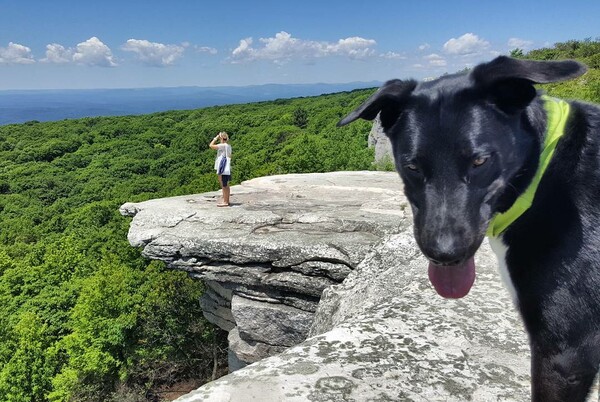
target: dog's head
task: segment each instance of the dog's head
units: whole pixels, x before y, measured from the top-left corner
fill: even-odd
[[[575,61],[539,62],[499,57],[488,63],[479,65],[468,74],[449,75],[427,82],[393,80],[386,83],[370,98],[337,124],[341,126],[360,118],[371,120],[379,115],[384,132],[391,140],[396,167],[405,185],[405,192],[413,211],[416,240],[421,250],[430,261],[429,278],[441,296],[455,298],[467,295],[475,279],[474,256],[484,237],[490,220],[495,213],[506,211],[529,182],[535,171],[539,159],[540,139],[544,126],[542,108],[529,107],[538,94],[532,84],[556,82],[576,77],[585,72],[585,67]]]

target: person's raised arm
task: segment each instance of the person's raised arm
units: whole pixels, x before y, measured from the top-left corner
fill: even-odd
[[[219,149],[218,144],[215,144],[216,141],[220,138],[220,134],[213,138],[209,145],[209,148],[216,150],[218,150]]]

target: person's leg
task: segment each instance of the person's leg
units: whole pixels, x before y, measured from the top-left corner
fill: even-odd
[[[220,206],[228,206],[229,204],[230,193],[230,189],[229,185],[230,177],[229,175],[219,175],[219,180],[221,185],[223,197],[222,202],[217,205]]]
[[[224,189],[222,175],[218,175],[218,178],[219,184],[222,190],[222,196],[220,201],[218,202],[219,204],[223,202],[224,196]]]
[[[223,193],[223,202],[224,204],[229,205],[230,192],[230,188],[229,183],[231,179],[231,175],[222,175]]]
[[[228,184],[226,187],[223,187],[223,200],[224,204],[229,204],[230,194],[230,188]]]

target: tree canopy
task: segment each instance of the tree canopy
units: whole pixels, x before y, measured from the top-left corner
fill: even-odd
[[[233,184],[255,177],[280,173],[370,169],[373,153],[367,148],[368,122],[341,129],[334,126],[342,115],[365,99],[373,89],[331,95],[136,116],[87,118],[44,123],[34,122],[0,127],[0,357],[0,401],[54,401],[159,400],[161,388],[186,379],[211,379],[215,354],[223,365],[225,337],[205,321],[198,300],[204,288],[181,273],[167,271],[162,263],[147,261],[126,242],[129,220],[119,215],[118,207],[125,202],[217,190],[219,185],[213,169],[215,154],[207,145],[218,131],[229,131],[234,152]]]

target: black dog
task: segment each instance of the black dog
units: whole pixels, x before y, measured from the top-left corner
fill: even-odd
[[[555,82],[573,78],[585,73],[585,67],[574,61],[536,62],[499,57],[488,63],[479,65],[469,73],[445,76],[430,82],[391,80],[363,104],[337,124],[345,125],[359,118],[372,120],[379,114],[383,130],[391,140],[396,167],[405,185],[405,193],[412,206],[416,240],[421,250],[430,261],[429,278],[440,295],[453,298],[466,296],[475,278],[474,255],[487,232],[501,265],[509,270],[505,275],[528,331],[532,353],[532,400],[537,401],[584,401],[600,365],[600,107],[579,102],[565,102],[538,94],[533,84]]]

